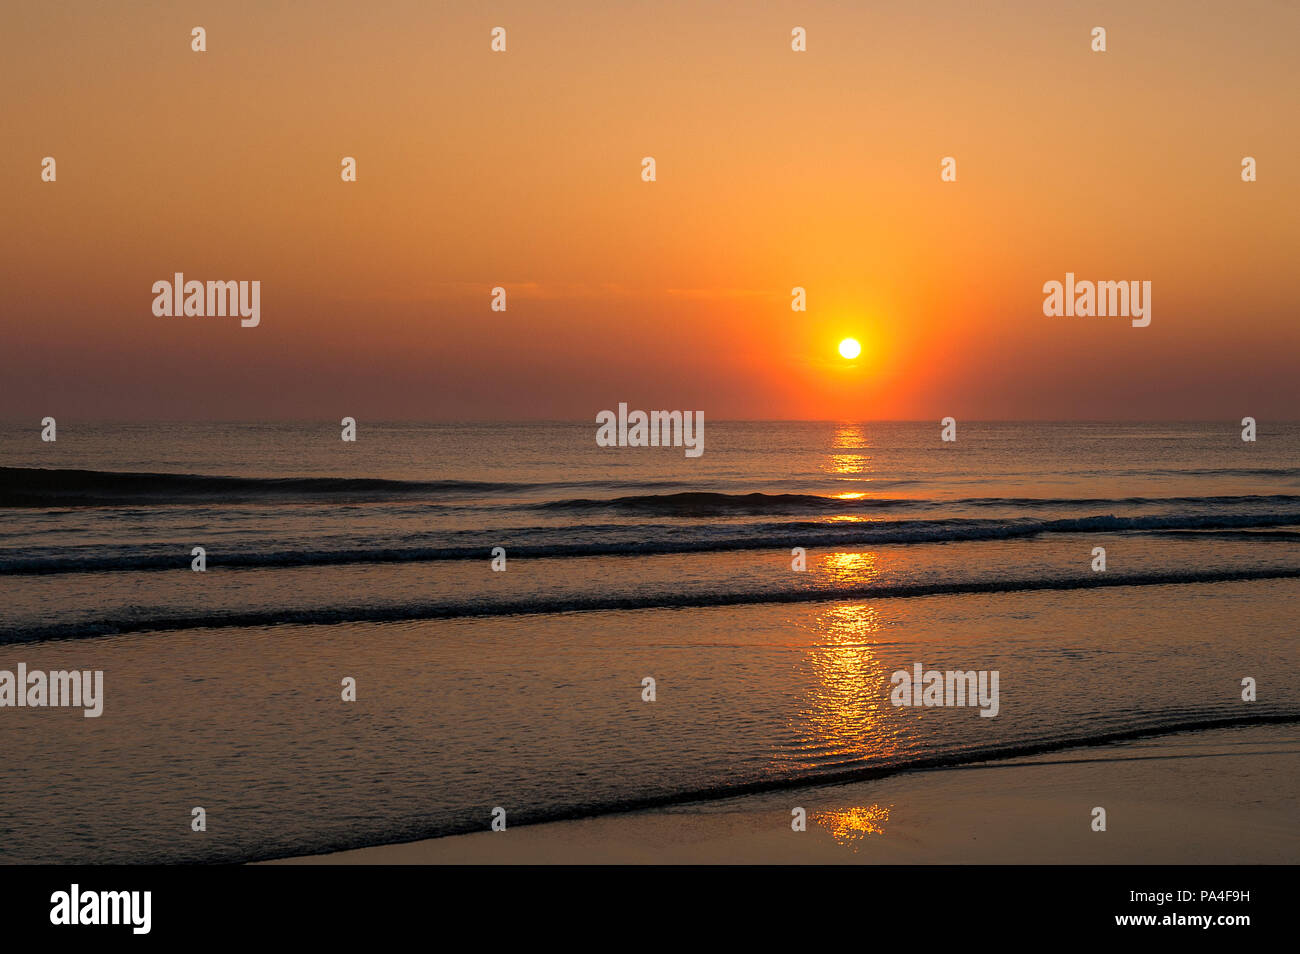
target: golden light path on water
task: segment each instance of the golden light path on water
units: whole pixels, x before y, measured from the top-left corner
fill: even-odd
[[[828,606],[814,617],[802,661],[808,673],[803,699],[792,726],[796,736],[796,750],[819,768],[864,765],[888,759],[901,749],[902,723],[900,710],[888,704],[889,670],[877,655],[883,627],[879,612],[873,607],[857,601]],[[866,834],[882,834],[891,808],[872,805],[812,813],[812,817],[840,844],[855,847]],[[831,579],[869,582],[875,575],[874,554],[829,554],[821,567]]]
[[[803,662],[809,676],[794,725],[801,750],[816,755],[819,765],[831,760],[838,765],[886,756],[897,750],[898,711],[888,702],[888,671],[878,660],[873,642],[881,627],[876,609],[856,602],[832,605],[818,614],[810,644],[805,647]],[[869,555],[835,555],[850,561],[869,560]],[[870,578],[869,571],[858,578]]]
[[[831,448],[821,465],[821,470],[828,475],[856,484],[869,484],[879,479],[871,471],[873,445],[866,425],[854,423],[837,424],[831,438]],[[884,518],[877,515],[854,513],[843,513],[829,517],[829,522],[877,522]],[[834,499],[851,502],[869,499],[881,493],[862,490],[852,490],[831,494]]]
[[[882,619],[877,609],[860,601],[830,605],[815,616],[802,661],[809,675],[794,726],[799,751],[817,757],[818,764],[864,764],[889,758],[899,750],[902,725],[899,711],[888,703],[889,671],[877,656],[882,634]],[[893,806],[874,804],[811,813],[813,819],[836,843],[857,850],[868,835],[883,835]],[[829,473],[869,480],[871,441],[863,425],[847,424],[837,427],[832,439],[832,451],[822,468]],[[815,569],[828,584],[861,586],[878,580],[880,573],[876,553],[832,552],[818,559]],[[834,496],[851,502],[868,497],[865,492],[847,491]],[[835,520],[858,520],[867,518],[843,515]]]
[[[832,451],[839,451],[830,455],[822,468],[836,475],[853,475],[866,474],[871,458],[861,452],[871,447],[865,427],[858,424],[844,424],[837,427],[832,439]]]

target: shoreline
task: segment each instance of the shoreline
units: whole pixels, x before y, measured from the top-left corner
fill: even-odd
[[[1259,724],[1121,741],[995,761],[911,770],[871,780],[827,783],[558,821],[262,862],[272,864],[1104,864],[1247,864],[1300,862],[1300,790],[1300,725]],[[791,830],[794,808],[806,811],[806,831]],[[1106,831],[1093,831],[1093,809],[1106,810]]]

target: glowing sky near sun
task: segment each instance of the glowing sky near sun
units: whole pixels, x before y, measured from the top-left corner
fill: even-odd
[[[1300,243],[1296,57],[1300,7],[1256,0],[1185,15],[1182,3],[876,5],[731,3],[461,5],[420,3],[258,3],[19,5],[3,14],[0,73],[8,99],[0,117],[2,417],[222,418],[586,419],[605,406],[703,408],[708,418],[1294,418],[1300,395],[1294,255]],[[1157,306],[1150,327],[1042,315],[1042,284],[1066,273],[1151,281]],[[260,325],[155,318],[151,285],[174,274],[261,281]],[[1108,53],[1089,51],[1093,21],[1109,29]],[[508,26],[509,52],[489,52],[489,30]],[[1259,182],[1239,181],[1243,155],[1258,157]],[[339,182],[340,157],[357,157],[357,183]],[[58,183],[41,183],[39,161],[58,157]],[[847,362],[836,349],[845,337],[861,341],[862,355]],[[207,28],[208,53],[189,51],[193,25]],[[957,157],[958,181],[939,181],[942,156]],[[807,28],[808,52],[790,51],[791,26]],[[509,290],[508,311],[489,311],[493,286]],[[807,288],[807,312],[790,311],[793,287]],[[645,155],[658,161],[654,184],[639,178]]]

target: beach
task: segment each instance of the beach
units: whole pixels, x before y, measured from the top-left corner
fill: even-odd
[[[1300,861],[1300,832],[1294,822],[1299,806],[1293,781],[1300,769],[1300,728],[1283,726],[1218,730],[1072,750],[1045,756],[902,774],[878,781],[799,789],[643,811],[513,828],[283,860],[301,864],[1235,864],[1294,864]],[[807,831],[791,831],[791,808],[807,809]],[[1107,831],[1092,831],[1092,808],[1107,809]]]
[[[1215,757],[1007,767],[1018,759],[1054,760],[1211,738],[1230,727],[1260,736],[1300,724],[1300,667],[1292,611],[1300,597],[1300,428],[1288,426],[1257,448],[1217,424],[968,424],[954,445],[925,423],[707,422],[708,453],[687,462],[679,448],[601,448],[586,424],[370,425],[354,448],[313,424],[96,425],[37,450],[0,438],[0,747],[20,770],[0,774],[0,862],[239,863],[364,851],[550,854],[554,834],[597,833],[563,857],[616,859],[646,850],[660,860],[828,859],[854,854],[827,837],[828,819],[890,813],[884,838],[864,837],[858,849],[933,860],[1108,851],[1118,858],[1171,857],[1174,848],[1134,840],[1133,815],[1210,856],[1248,862],[1292,851],[1293,842],[1237,829],[1272,825],[1273,800],[1296,797],[1294,762],[1268,785],[1220,793],[1215,766],[1238,763],[1249,780],[1271,757],[1238,757],[1228,741]],[[1189,786],[1167,805],[1132,800],[1171,790],[1163,776],[1181,765]],[[788,832],[795,790],[810,798],[807,833]],[[1111,831],[1091,836],[1088,811],[1112,797]],[[15,697],[17,678],[45,680],[60,691]],[[509,834],[487,830],[500,808]]]

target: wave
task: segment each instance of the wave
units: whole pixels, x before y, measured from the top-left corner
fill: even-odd
[[[855,764],[735,783],[540,808],[522,808],[510,816],[512,827],[595,817],[802,788],[870,781],[910,772],[995,766],[1014,759],[1187,733],[1256,726],[1300,724],[1300,713],[1283,711],[1248,715],[1225,715],[1179,712],[1169,714],[1163,722],[1157,713],[1145,724],[1133,727],[1027,739],[882,760],[862,760]],[[406,826],[386,832],[380,839],[373,836],[325,839],[313,845],[297,848],[290,853],[272,848],[234,857],[196,860],[255,862],[302,855],[312,855],[477,832],[484,828],[478,816],[428,825]]]
[[[848,547],[1013,540],[1046,534],[1189,533],[1257,531],[1300,524],[1300,510],[1286,512],[1202,514],[1099,515],[1051,519],[992,519],[962,518],[835,523],[802,521],[678,526],[616,524],[445,532],[438,544],[262,549],[232,544],[228,550],[209,549],[208,567],[240,569],[479,560],[489,559],[492,546],[505,545],[512,558],[574,558],[612,556],[641,556],[776,549]],[[189,568],[191,541],[181,543],[118,548],[94,547],[49,548],[43,553],[0,551],[0,575],[130,571],[161,571]]]
[[[684,517],[717,515],[825,513],[942,507],[1042,509],[1143,506],[1215,507],[1300,504],[1300,495],[1280,494],[1262,495],[1095,498],[981,497],[950,498],[849,496],[777,492],[730,493],[676,489],[685,486],[680,480],[487,481],[455,479],[431,480],[320,476],[250,477],[173,473],[0,467],[0,508],[144,506],[208,502],[233,503],[327,502],[426,500],[484,495],[513,495],[580,489],[665,491],[608,497],[574,497],[529,504],[526,509],[567,512],[607,511]],[[907,480],[871,481],[872,490],[915,483]]]
[[[611,498],[575,498],[534,504],[532,509],[570,511],[615,511],[684,517],[815,512],[837,513],[944,506],[955,508],[972,507],[1022,509],[1060,509],[1068,507],[1167,506],[1218,506],[1300,504],[1300,495],[1247,495],[1243,496],[1084,498],[979,497],[938,500],[924,498],[844,497],[807,494],[754,492],[743,494],[690,491],[669,494],[634,495]]]
[[[859,510],[889,509],[934,505],[932,500],[911,498],[869,498],[855,499],[805,494],[752,492],[744,494],[730,494],[714,492],[689,491],[667,494],[626,496],[611,498],[577,498],[549,501],[532,505],[533,509],[548,511],[612,511],[688,517],[734,514],[760,514],[793,513],[813,511],[844,512]]]
[[[435,499],[446,496],[522,492],[554,488],[610,486],[607,481],[547,482],[507,482],[460,480],[404,480],[381,478],[329,477],[245,477],[192,474],[0,467],[0,507],[18,508],[164,505],[208,501],[243,502],[299,500],[342,501],[383,501],[425,497]],[[671,481],[634,481],[614,485],[648,489],[681,485]]]
[[[1300,467],[1256,467],[1252,468],[1234,467],[1212,468],[1170,468],[1126,469],[1107,472],[1091,472],[1127,476],[1163,476],[1175,477],[1198,476],[1233,477],[1279,477],[1300,479]]]
[[[1062,591],[1134,586],[1203,584],[1300,578],[1300,567],[1269,567],[1238,570],[1186,570],[1131,574],[1093,574],[1071,577],[845,586],[747,591],[665,591],[643,595],[586,596],[574,594],[518,600],[487,601],[478,599],[284,609],[211,611],[74,620],[54,623],[19,624],[0,634],[0,645],[196,629],[268,627],[282,625],[334,625],[348,623],[384,623],[583,612],[694,608],[765,604],[786,604],[843,600],[909,598],[942,595],[975,595],[1049,590]]]

